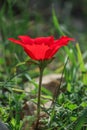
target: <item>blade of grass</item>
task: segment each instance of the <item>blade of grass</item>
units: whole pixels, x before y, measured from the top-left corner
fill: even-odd
[[[63,35],[64,35],[64,34],[60,27],[58,20],[56,16],[55,11],[56,10],[52,9],[52,17],[54,25],[56,29],[60,35],[60,36]]]
[[[83,75],[82,79],[83,77],[83,82],[86,86],[87,84],[87,77],[86,79],[87,76],[85,66],[83,59],[83,58],[80,48],[79,43],[76,43],[77,52],[79,65],[80,65],[80,70],[83,74]]]
[[[80,69],[81,71],[85,71],[85,67],[82,55],[80,48],[79,43],[76,43],[77,52],[78,56],[78,61],[80,64]]]

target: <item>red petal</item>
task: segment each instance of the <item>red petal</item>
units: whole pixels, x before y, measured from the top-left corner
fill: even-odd
[[[40,45],[36,44],[38,45],[34,44],[29,46],[25,46],[25,50],[28,55],[30,54],[30,57],[35,60],[44,60],[45,58],[46,51],[50,48],[49,47],[43,43]],[[32,55],[29,53],[32,52]]]
[[[37,59],[35,57],[30,50],[26,48],[24,48],[24,50],[28,55],[30,57],[35,60]]]
[[[19,40],[17,40],[13,38],[8,38],[8,40],[17,44],[18,44],[22,45],[23,43]]]
[[[22,36],[24,35],[20,36],[22,35],[18,36],[18,38],[20,38],[23,43],[26,44],[33,44],[34,42],[34,40],[28,36]]]
[[[35,38],[35,42],[36,44],[40,44],[43,43],[48,45],[48,46],[54,41],[54,37],[52,36],[48,36],[50,37],[43,37]]]
[[[51,48],[46,52],[46,56],[48,59],[52,58],[55,54],[62,46],[66,46],[69,42],[70,41],[76,41],[72,38],[70,38],[68,37],[64,36],[59,39],[57,41],[56,39],[53,45],[51,45]]]
[[[51,55],[53,50],[51,49],[47,50],[47,51],[45,55],[45,58],[48,59],[52,58]]]
[[[55,41],[55,46],[57,44],[61,47],[68,44],[69,41],[75,41],[75,39],[67,37],[68,36],[62,36],[60,39],[56,40]]]

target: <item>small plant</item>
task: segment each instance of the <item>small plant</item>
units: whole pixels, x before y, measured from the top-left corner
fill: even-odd
[[[69,42],[70,41],[74,41],[74,39],[72,38],[70,38],[66,36],[61,37],[60,39],[54,40],[54,37],[53,36],[47,37],[40,37],[33,39],[28,36],[18,36],[19,40],[17,40],[13,38],[11,38],[7,39],[10,40],[10,41],[15,43],[21,45],[26,53],[27,53],[30,58],[31,56],[32,62],[33,63],[34,63],[38,65],[40,72],[39,84],[38,93],[37,111],[37,119],[35,127],[37,130],[39,126],[40,115],[40,111],[41,97],[41,92],[42,80],[43,72],[45,68],[53,59],[53,57],[59,49],[63,46],[67,45]]]

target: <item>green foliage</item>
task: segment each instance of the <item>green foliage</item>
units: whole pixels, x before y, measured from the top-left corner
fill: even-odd
[[[86,116],[87,112],[87,108],[85,108],[82,112],[80,116],[78,118],[75,125],[74,130],[81,130],[82,127],[84,123],[87,123],[87,114]]]

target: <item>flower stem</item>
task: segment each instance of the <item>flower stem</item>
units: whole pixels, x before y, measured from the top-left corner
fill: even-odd
[[[40,116],[40,110],[41,98],[41,90],[42,82],[43,70],[44,70],[43,67],[40,66],[40,72],[39,85],[38,92],[38,96],[37,109],[37,117],[36,128],[38,129],[39,122]]]
[[[44,70],[40,69],[40,76],[39,83],[38,96],[37,111],[37,117],[41,116],[40,115],[40,107],[41,97],[40,99],[41,95],[41,91],[42,79],[43,71]]]

